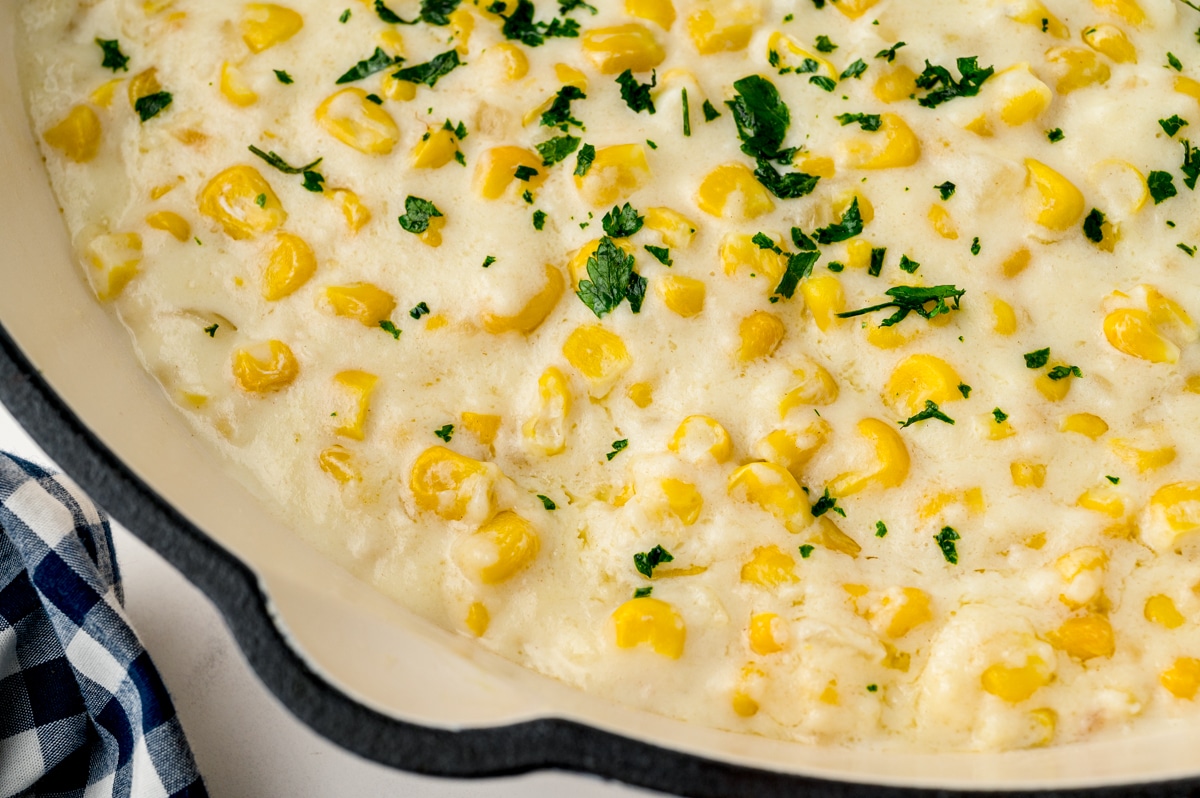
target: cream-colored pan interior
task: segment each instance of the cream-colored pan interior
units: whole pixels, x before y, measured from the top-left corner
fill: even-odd
[[[0,1],[0,322],[74,413],[157,493],[257,573],[279,623],[301,657],[338,688],[362,703],[395,718],[443,728],[484,727],[549,716],[573,719],[632,738],[705,757],[782,772],[869,783],[990,789],[1081,786],[1161,780],[1200,775],[1200,722],[1159,733],[1042,750],[990,755],[909,755],[810,747],[708,730],[618,707],[524,670],[419,619],[316,554],[269,513],[214,454],[198,442],[154,381],[138,365],[125,331],[109,311],[96,302],[79,274],[22,105],[12,46],[16,2]]]

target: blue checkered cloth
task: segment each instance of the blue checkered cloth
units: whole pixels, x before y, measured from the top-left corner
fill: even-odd
[[[123,593],[107,519],[71,480],[0,452],[0,796],[126,797],[207,796],[166,688],[124,615]]]

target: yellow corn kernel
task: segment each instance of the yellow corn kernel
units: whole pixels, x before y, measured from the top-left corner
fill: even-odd
[[[389,154],[399,139],[399,130],[395,122],[388,112],[367,98],[367,92],[357,87],[350,87],[334,93],[324,100],[315,111],[315,119],[327,133],[343,143],[365,154],[382,155]]]
[[[959,236],[956,224],[948,211],[943,205],[935,203],[931,205],[928,214],[928,218],[935,231],[940,236],[948,240],[957,240]]]
[[[460,56],[466,56],[469,52],[469,41],[474,28],[474,19],[471,13],[464,7],[455,10],[448,15],[452,37],[456,42],[456,49]]]
[[[847,245],[847,250],[846,265],[852,268],[862,269],[866,269],[870,264],[871,253],[873,248],[871,242],[861,238],[850,241]]]
[[[858,422],[857,431],[873,445],[877,466],[874,470],[847,473],[837,476],[829,486],[831,493],[839,497],[849,496],[859,492],[872,484],[885,488],[897,487],[905,481],[908,476],[911,460],[903,440],[893,425],[877,419],[868,418]]]
[[[480,156],[477,163],[474,180],[475,189],[483,198],[495,200],[501,197],[512,183],[516,182],[518,187],[517,195],[527,188],[535,189],[544,182],[548,174],[541,164],[540,156],[524,148],[512,146],[503,146],[490,149]],[[536,171],[527,181],[516,181],[515,173],[519,167],[526,167]]]
[[[803,468],[827,441],[831,433],[831,428],[824,420],[818,419],[800,431],[782,430],[774,430],[758,442],[753,449],[753,454],[757,457],[784,467],[800,482]]]
[[[1007,126],[1016,127],[1034,121],[1050,106],[1053,96],[1050,88],[1035,76],[1026,62],[1003,71],[1005,97],[1000,108],[1000,118]]]
[[[752,235],[737,233],[729,233],[722,237],[719,249],[719,256],[726,275],[733,276],[739,272],[765,279],[767,291],[773,291],[786,270],[787,258],[771,249],[764,249],[754,242]]]
[[[283,224],[288,217],[270,185],[253,166],[239,165],[228,168],[211,179],[200,193],[198,203],[200,213],[218,222],[226,234],[235,239],[244,239],[273,230]]]
[[[921,150],[919,139],[902,118],[895,114],[885,113],[881,115],[882,124],[879,131],[868,133],[843,142],[839,145],[847,166],[859,169],[885,169],[906,167],[916,163],[920,156]]]
[[[1023,545],[1034,550],[1041,550],[1045,545],[1047,541],[1047,537],[1045,532],[1039,532],[1029,537],[1025,540]]]
[[[574,183],[585,201],[594,207],[605,207],[621,201],[646,184],[651,176],[643,144],[626,144],[598,148],[593,163],[585,176],[574,175]]]
[[[782,342],[787,329],[780,317],[765,311],[757,311],[741,321],[739,328],[741,342],[738,354],[739,361],[748,362],[768,357],[773,354]]]
[[[236,350],[233,356],[232,369],[234,377],[239,387],[244,391],[252,393],[266,393],[278,391],[290,385],[299,374],[299,366],[291,349],[283,341],[271,340],[253,348]]]
[[[1108,487],[1087,489],[1076,501],[1077,506],[1107,515],[1118,520],[1123,517],[1125,512],[1125,504],[1121,496]]]
[[[668,445],[668,449],[689,462],[701,463],[710,459],[718,463],[724,463],[730,459],[733,451],[732,440],[723,426],[713,418],[703,415],[692,415],[687,417],[680,423]]]
[[[494,484],[500,471],[496,466],[461,455],[442,446],[434,446],[424,451],[416,458],[410,476],[409,486],[418,509],[431,512],[446,520],[458,521],[467,518],[486,518],[491,515]]]
[[[796,407],[825,406],[832,404],[838,398],[839,392],[838,385],[828,371],[818,364],[811,363],[802,368],[795,370],[794,374],[799,378],[800,384],[789,392],[780,403],[780,417],[784,418]]]
[[[170,233],[175,239],[181,242],[188,241],[191,237],[191,228],[189,223],[178,214],[171,211],[163,211],[151,212],[145,220],[149,227]]]
[[[774,588],[786,583],[794,583],[799,581],[794,572],[795,564],[794,558],[774,545],[756,548],[750,561],[743,565],[740,574],[741,581],[769,588]]]
[[[985,113],[963,126],[965,129],[982,137],[993,137],[994,131],[991,122]]]
[[[840,0],[833,6],[850,19],[857,19],[861,17],[879,2],[879,0]]]
[[[997,423],[994,416],[990,413],[982,417],[988,439],[993,440],[1002,440],[1016,434],[1016,430],[1012,425],[1009,419]]]
[[[287,233],[277,233],[274,246],[263,274],[262,296],[269,301],[276,301],[292,294],[307,282],[313,275],[317,268],[316,257],[307,243],[297,236]]]
[[[1175,446],[1168,446],[1152,449],[1139,448],[1128,441],[1121,439],[1111,439],[1109,443],[1110,448],[1119,458],[1132,467],[1136,467],[1139,473],[1143,473],[1163,467],[1173,462],[1176,458],[1177,452]]]
[[[739,220],[751,220],[774,210],[774,204],[767,189],[756,179],[750,169],[743,164],[735,163],[718,166],[704,178],[697,192],[696,203],[701,210],[715,217]],[[730,207],[732,199],[735,203]]]
[[[326,297],[336,315],[357,320],[365,326],[372,328],[379,327],[380,323],[389,318],[396,306],[396,301],[391,294],[370,283],[355,283],[341,286],[330,286],[326,288]]]
[[[590,393],[597,398],[607,395],[616,381],[628,370],[633,361],[622,339],[614,333],[598,325],[585,325],[574,330],[563,344],[562,351],[568,362],[591,383]]]
[[[906,587],[901,589],[899,602],[893,601],[891,596],[885,596],[882,603],[886,606],[892,603],[898,604],[887,623],[885,634],[894,639],[902,638],[917,627],[932,620],[931,598],[927,592],[918,588]]]
[[[1150,508],[1153,523],[1150,529],[1144,530],[1143,537],[1157,550],[1167,549],[1177,544],[1180,539],[1200,529],[1200,482],[1180,482],[1166,485],[1158,489],[1151,497]]]
[[[804,296],[805,304],[819,330],[823,332],[841,321],[836,315],[845,310],[845,299],[841,283],[836,277],[823,276],[808,279],[801,284],[801,292]]]
[[[1132,216],[1141,210],[1149,198],[1149,192],[1145,176],[1132,163],[1112,157],[1098,162],[1089,170],[1088,178],[1111,213],[1118,219],[1124,216]],[[1107,238],[1097,245],[1111,252],[1108,246],[1109,238],[1114,245],[1118,233],[1110,224],[1101,230]]]
[[[378,34],[376,38],[379,46],[389,55],[394,57],[407,55],[403,37],[398,30],[390,29],[385,29]]]
[[[531,523],[514,512],[504,511],[458,542],[454,548],[454,558],[457,565],[468,577],[483,584],[496,584],[506,581],[528,565],[536,556],[540,547],[539,536]]]
[[[585,92],[588,87],[588,80],[585,74],[571,65],[563,63],[559,63],[555,65],[556,78],[560,84],[573,86]]]
[[[701,8],[692,12],[687,19],[688,33],[700,55],[738,51],[746,48],[753,33],[755,25],[762,19],[755,8],[745,6],[727,7],[723,3],[721,6]]]
[[[985,669],[981,676],[981,685],[983,690],[1006,701],[1015,704],[1030,698],[1039,688],[1049,683],[1052,673],[1043,660],[1035,655],[1028,655],[1023,666],[1012,667],[999,663],[994,664]]]
[[[1182,75],[1175,78],[1174,90],[1178,93],[1191,97],[1200,102],[1200,82]]]
[[[625,0],[624,6],[626,14],[648,20],[657,24],[665,30],[670,29],[676,17],[676,13],[672,0]]]
[[[786,631],[778,616],[773,613],[758,613],[751,616],[748,634],[750,647],[753,652],[761,656],[765,656],[783,650]]]
[[[303,17],[293,10],[276,4],[249,3],[244,7],[240,25],[240,30],[243,40],[253,53],[259,53],[294,36],[303,26]]]
[[[1200,689],[1200,659],[1188,657],[1181,657],[1176,659],[1170,668],[1160,674],[1160,684],[1179,699],[1193,700]]]
[[[731,497],[754,504],[778,518],[789,532],[796,533],[808,527],[813,520],[809,504],[794,477],[784,468],[773,463],[755,462],[740,467],[731,474],[728,483],[728,492]]]
[[[827,516],[822,516],[817,520],[818,536],[809,539],[829,550],[845,554],[856,559],[862,548],[860,544],[844,532]]]
[[[646,210],[644,226],[660,233],[664,245],[675,248],[685,248],[689,246],[697,230],[696,224],[681,214],[667,207],[651,207]]]
[[[1197,330],[1197,325],[1183,307],[1151,286],[1144,286],[1148,310],[1152,324],[1161,331],[1165,329],[1173,333],[1177,339],[1187,342],[1195,341],[1200,334]]]
[[[495,441],[502,420],[500,416],[491,414],[484,414],[465,411],[461,413],[461,427],[472,435],[483,445],[491,446]]]
[[[43,137],[48,145],[60,151],[68,158],[78,163],[90,162],[98,152],[102,132],[100,120],[94,110],[86,105],[74,106],[64,119],[43,133]]]
[[[1059,46],[1046,51],[1046,60],[1055,79],[1055,91],[1062,96],[1076,90],[1096,84],[1102,84],[1108,81],[1111,76],[1111,69],[1092,50],[1073,46]]]
[[[380,89],[379,94],[388,99],[405,102],[413,100],[416,96],[417,84],[396,78],[389,69],[383,73],[380,79]]]
[[[1009,17],[1015,21],[1035,27],[1059,39],[1066,39],[1070,37],[1069,29],[1038,0],[1023,0],[1009,12]]]
[[[1043,464],[1039,464],[1022,461],[1015,461],[1010,464],[1010,472],[1014,485],[1018,487],[1033,487],[1040,488],[1044,485],[1047,467]]]
[[[1106,338],[1113,347],[1122,353],[1154,363],[1176,363],[1179,358],[1179,348],[1171,341],[1162,336],[1153,322],[1149,313],[1138,309],[1121,308],[1110,313],[1105,317],[1103,325]]]
[[[1001,269],[1004,276],[1010,279],[1016,277],[1027,268],[1031,260],[1031,254],[1029,250],[1025,248],[1019,248],[1003,262]]]
[[[1147,599],[1144,609],[1144,617],[1149,621],[1160,625],[1168,629],[1174,629],[1183,625],[1185,618],[1178,610],[1173,600],[1166,595],[1158,594]]]
[[[992,308],[995,321],[993,328],[996,333],[1007,336],[1015,333],[1017,329],[1017,320],[1015,312],[1010,304],[999,298],[994,298],[992,302]]]
[[[318,457],[318,464],[322,471],[329,475],[337,482],[344,485],[362,479],[361,473],[355,464],[353,454],[342,445],[334,445],[321,451]]]
[[[1121,29],[1111,24],[1100,24],[1087,27],[1082,34],[1083,41],[1089,46],[1119,63],[1137,63],[1137,52],[1135,47]]]
[[[364,431],[372,393],[378,380],[378,376],[359,370],[353,370],[338,373],[333,379],[336,385],[342,390],[349,400],[349,404],[337,413],[336,417],[338,424],[334,431],[339,435],[361,441],[364,437]]]
[[[1091,413],[1079,413],[1066,416],[1060,424],[1060,431],[1078,433],[1095,440],[1107,432],[1109,428],[1106,422],[1101,418]]]
[[[162,91],[161,83],[157,80],[157,69],[152,67],[130,78],[127,89],[130,107],[136,109],[136,102],[142,98]]]
[[[920,329],[913,327],[904,332],[897,326],[885,327],[868,324],[866,328],[866,337],[868,343],[880,349],[889,350],[896,349],[906,345],[920,335]]]
[[[1070,376],[1056,380],[1051,378],[1048,373],[1037,377],[1034,382],[1036,389],[1047,401],[1054,402],[1060,401],[1066,397],[1070,390],[1074,377]],[[1052,363],[1051,366],[1065,365],[1066,364]]]
[[[565,281],[560,270],[548,263],[544,268],[546,281],[544,287],[537,293],[514,315],[504,316],[485,311],[481,319],[482,326],[488,332],[496,335],[511,331],[526,333],[531,332],[541,325],[557,304],[565,290]]]
[[[1093,5],[1100,10],[1118,17],[1133,26],[1140,27],[1146,22],[1146,15],[1136,0],[1093,0]]]
[[[863,192],[857,190],[842,194],[833,204],[832,208],[834,216],[840,219],[857,199],[859,213],[863,223],[868,225],[874,218],[874,206]]]
[[[684,318],[692,318],[703,311],[706,297],[706,287],[703,281],[679,275],[670,275],[656,281],[655,287],[664,303],[671,311]]]
[[[178,186],[182,178],[176,179],[178,180],[158,185],[154,187],[150,190],[149,195],[152,200],[156,200],[160,199]]]
[[[759,704],[752,697],[741,691],[734,691],[731,701],[731,705],[734,712],[740,717],[747,718],[754,716],[759,711]]]
[[[628,390],[627,394],[632,402],[639,408],[644,409],[653,403],[653,391],[652,387],[649,383],[642,382],[631,385]]]
[[[258,96],[248,84],[237,67],[227,62],[223,62],[221,69],[219,84],[221,94],[231,103],[240,107],[249,107],[257,102]]]
[[[899,65],[884,72],[874,84],[873,93],[880,101],[888,104],[906,100],[913,96],[917,92],[916,81],[917,74],[907,66]]]
[[[356,193],[348,189],[329,189],[325,192],[331,199],[339,201],[343,215],[350,230],[356,233],[371,220],[371,212],[361,201]]]
[[[436,248],[440,246],[442,242],[442,237],[441,232],[445,227],[447,223],[447,217],[444,215],[429,218],[427,227],[423,232],[418,235],[418,239],[425,245]]]
[[[581,40],[582,49],[595,68],[602,74],[615,75],[627,70],[634,72],[645,72],[661,64],[666,54],[649,29],[638,23],[627,23],[621,25],[591,29],[584,33]]]
[[[137,275],[142,256],[142,239],[138,233],[117,233],[100,235],[92,239],[87,245],[85,253],[89,266],[88,278],[99,300],[106,301],[114,299],[121,294],[127,284]]]
[[[662,491],[666,498],[669,511],[685,526],[692,526],[698,518],[703,506],[703,498],[694,485],[674,478],[662,479],[660,484]]]
[[[465,618],[465,624],[469,631],[476,637],[482,637],[486,632],[490,624],[490,615],[485,605],[480,602],[474,602],[469,606],[467,614]]]
[[[1084,198],[1081,192],[1064,176],[1042,163],[1033,159],[1026,159],[1027,183],[1033,190],[1027,192],[1026,208],[1031,220],[1046,228],[1057,231],[1064,231],[1076,225],[1084,213]]]
[[[571,408],[571,397],[568,381],[557,367],[549,367],[540,377],[538,383],[540,403],[537,415],[529,419],[523,427],[523,434],[529,442],[547,456],[558,454],[564,451],[566,443],[566,420]]]
[[[414,147],[411,160],[412,168],[437,169],[452,161],[458,151],[458,141],[453,131],[441,127],[429,133]]]
[[[616,632],[616,645],[621,648],[632,648],[643,644],[648,645],[658,654],[673,659],[679,659],[683,653],[686,637],[686,630],[683,619],[669,603],[653,598],[646,597],[632,599],[621,605],[612,615]]]
[[[96,105],[105,108],[109,108],[115,95],[116,88],[124,81],[119,78],[114,78],[102,84],[94,90],[89,96],[89,100]]]
[[[941,405],[964,398],[958,388],[962,381],[956,371],[945,361],[933,355],[919,354],[908,357],[896,367],[885,386],[882,396],[884,403],[899,415],[908,418],[923,409],[927,400]]]
[[[522,48],[509,42],[504,42],[488,48],[483,57],[495,67],[490,72],[501,74],[509,81],[519,80],[527,75],[529,70],[529,61]]]
[[[1086,615],[1073,617],[1064,622],[1058,630],[1047,635],[1050,643],[1070,656],[1084,661],[1097,657],[1111,657],[1115,651],[1115,642],[1111,625],[1106,617],[1098,614],[1091,613]]]

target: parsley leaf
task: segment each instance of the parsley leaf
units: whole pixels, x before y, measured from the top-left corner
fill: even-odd
[[[691,136],[691,127],[690,112],[687,89],[683,88],[681,91],[681,102],[683,118],[683,134],[686,138]]]
[[[378,17],[384,22],[390,24],[396,24],[411,25],[416,24],[417,20],[404,20],[388,8],[382,0],[375,0],[374,7]]]
[[[106,68],[111,70],[115,73],[119,70],[127,72],[129,57],[122,53],[118,40],[104,40],[96,37],[95,42],[102,50],[103,54],[102,68]]]
[[[439,429],[434,431],[435,436],[441,439],[445,442],[450,443],[454,430],[454,425],[450,424],[447,424]]]
[[[564,160],[567,156],[576,151],[582,139],[568,135],[563,135],[535,145],[536,149],[543,158],[542,165],[549,166]]]
[[[654,569],[663,563],[672,562],[675,558],[660,545],[657,545],[647,553],[636,553],[633,557],[636,570],[647,578],[651,578],[653,574]]]
[[[281,70],[275,69],[273,71],[279,82],[285,85],[290,85],[294,83],[294,80],[286,70]]]
[[[374,53],[366,59],[361,60],[339,77],[334,83],[340,85],[357,81],[384,70],[403,61],[399,56],[394,58],[377,46]]]
[[[534,176],[539,175],[539,170],[525,165],[518,165],[514,172],[514,177],[518,180],[525,182],[527,182]]]
[[[939,547],[946,561],[951,564],[958,564],[958,555],[955,542],[961,540],[961,536],[952,527],[946,526],[933,538]]]
[[[877,538],[881,538],[886,537],[888,531],[885,524],[882,520],[876,522],[876,530],[875,535]]]
[[[979,237],[974,237],[970,248],[971,254],[977,256],[981,250],[981,246]]]
[[[965,289],[958,289],[952,285],[940,285],[929,287],[896,286],[884,292],[887,296],[892,297],[892,301],[852,311],[837,314],[839,318],[849,318],[888,308],[897,308],[896,312],[891,316],[880,323],[881,327],[894,326],[913,312],[928,320],[959,308],[960,299],[965,293]],[[928,303],[935,303],[932,309],[925,308]],[[954,305],[946,304],[949,299]]]
[[[633,312],[639,312],[647,281],[634,271],[634,256],[623,251],[611,238],[604,236],[595,252],[588,258],[586,266],[589,279],[580,281],[577,296],[599,317],[616,309],[623,299],[629,299]]]
[[[1169,52],[1167,54],[1168,65],[1176,71],[1182,71],[1183,66],[1180,60],[1173,53]]]
[[[440,79],[462,64],[456,49],[451,49],[436,56],[427,62],[402,69],[392,74],[394,78],[416,84],[424,84],[433,88]]]
[[[547,215],[544,211],[540,210],[535,210],[532,216],[532,222],[533,226],[536,230],[541,231],[544,229],[546,218],[547,220]]]
[[[835,116],[835,118],[843,127],[857,122],[864,131],[873,132],[879,130],[882,123],[881,116],[877,114],[850,113],[846,113]]]
[[[211,338],[215,338],[215,334],[219,328],[219,324],[215,323],[208,327],[205,327],[203,331]]]
[[[672,266],[673,262],[670,256],[670,250],[666,247],[660,247],[652,245],[644,245],[644,249],[650,253],[658,262],[668,267]]]
[[[926,59],[924,71],[915,79],[916,86],[929,92],[926,96],[918,99],[919,104],[924,107],[932,108],[957,97],[976,96],[984,82],[994,74],[994,67],[982,68],[978,67],[977,56],[955,60],[962,80],[956,81],[948,69],[932,64]]]
[[[953,182],[945,181],[946,182],[933,187],[939,191],[941,199],[945,201],[952,197],[956,190],[956,186]]]
[[[814,517],[819,517],[828,512],[834,512],[844,517],[846,516],[845,510],[837,506],[837,501],[836,497],[831,496],[828,488],[825,488],[822,496],[812,505],[811,512]]]
[[[640,215],[627,201],[622,207],[614,206],[610,212],[606,213],[602,220],[602,225],[606,234],[612,238],[621,238],[631,236],[640,230],[644,223],[644,216]]]
[[[886,248],[871,248],[868,270],[869,276],[878,277],[881,273],[884,263],[884,259],[886,255]]]
[[[248,149],[254,154],[265,161],[274,168],[286,174],[301,174],[320,164],[323,159],[319,158],[312,162],[301,167],[292,167],[273,151],[265,152],[251,144]]]
[[[497,261],[496,257],[491,255],[487,255],[484,260],[482,264],[482,268],[488,268]]]
[[[836,87],[836,81],[826,76],[815,75],[809,78],[809,83],[817,86],[828,92],[832,92]]]
[[[420,319],[422,316],[430,314],[431,312],[426,302],[422,301],[412,308],[409,312],[410,317],[416,320]]]
[[[1007,420],[1009,416],[1003,411],[999,408],[997,406],[992,412],[996,424],[1002,424]]]
[[[1106,475],[1104,478],[1112,484],[1116,485],[1120,483],[1120,479],[1121,478],[1109,475]]]
[[[351,10],[346,8],[339,17],[339,22],[343,24],[349,20],[351,16]]]
[[[1091,241],[1095,243],[1100,243],[1104,237],[1103,226],[1105,222],[1105,214],[1094,207],[1086,217],[1083,223],[1083,231],[1086,237]]]
[[[1177,115],[1172,115],[1170,118],[1157,120],[1159,124],[1169,137],[1174,137],[1177,132],[1183,127],[1188,125],[1189,123]]]
[[[903,422],[899,422],[901,428],[905,428],[921,421],[933,419],[941,421],[950,425],[954,425],[956,421],[941,412],[937,404],[931,400],[925,400],[925,406],[923,410],[912,416]]]
[[[702,105],[702,111],[706,122],[710,122],[721,116],[721,115],[711,103],[711,102],[706,99]]]
[[[627,448],[629,443],[627,439],[623,439],[612,442],[612,452],[605,453],[607,460],[610,461],[622,451]]]
[[[657,85],[656,71],[652,70],[652,81],[648,84],[641,84],[634,78],[631,70],[627,69],[618,76],[616,80],[620,87],[620,95],[630,109],[636,112],[646,111],[653,116],[656,112],[650,90]]]
[[[856,195],[851,204],[846,210],[838,223],[817,229],[814,234],[818,242],[823,245],[844,241],[861,234],[863,229],[863,222]]]
[[[547,511],[552,511],[558,508],[555,502],[547,496],[541,494],[537,494],[537,498],[541,501],[544,507]]]
[[[509,16],[504,14],[508,7],[507,2],[494,2],[487,6],[486,10],[499,16],[504,20],[502,31],[507,39],[520,41],[530,47],[537,47],[544,44],[546,38],[577,38],[579,34],[579,25],[575,20],[554,18],[549,22],[534,21],[535,5],[529,0],[518,0],[515,8]]]
[[[1191,149],[1190,141],[1185,139],[1181,141],[1185,150],[1183,163],[1180,167],[1185,176],[1183,182],[1190,190],[1194,190],[1197,180],[1200,179],[1200,150]]]
[[[1024,356],[1026,367],[1030,369],[1036,369],[1044,367],[1049,360],[1050,352],[1049,348],[1042,349],[1027,353]]]
[[[1056,143],[1063,140],[1066,137],[1061,128],[1056,128],[1046,131],[1047,138],[1052,143]]]
[[[874,56],[877,58],[883,58],[890,63],[894,61],[898,49],[899,49],[907,45],[904,41],[899,41],[891,47],[880,51]]]
[[[1149,191],[1156,205],[1168,199],[1176,196],[1178,192],[1173,182],[1173,177],[1170,173],[1162,171],[1151,171],[1147,176],[1147,184]]]
[[[831,53],[838,48],[838,45],[832,43],[828,36],[824,35],[818,35],[815,40],[816,49],[820,52],[825,53]]]
[[[920,266],[919,262],[909,259],[906,255],[902,255],[901,259],[899,263],[899,268],[903,271],[910,274],[914,273]]]
[[[596,152],[594,146],[589,144],[585,144],[578,150],[576,166],[573,174],[580,177],[585,176],[590,169],[596,157]]]
[[[860,58],[851,63],[839,76],[839,79],[844,80],[851,78],[856,79],[860,79],[863,74],[867,71],[868,65]]]
[[[596,15],[598,11],[595,7],[583,0],[559,0],[559,15],[564,16],[578,8],[589,10],[592,15]]]
[[[137,99],[134,105],[135,110],[143,123],[156,116],[163,110],[170,106],[173,100],[172,94],[165,91],[160,91]]]
[[[429,229],[429,219],[444,216],[433,203],[425,199],[409,195],[405,201],[405,214],[398,219],[400,225],[405,231],[415,234],[420,234]]]
[[[567,85],[562,87],[557,93],[550,107],[542,114],[540,122],[541,126],[558,127],[565,133],[570,125],[582,128],[584,124],[572,116],[570,105],[573,100],[586,99],[586,94],[576,86]]]
[[[815,549],[814,545],[808,544],[804,544],[799,547],[799,552],[803,559],[808,559],[812,554]]]
[[[652,586],[648,586],[635,589],[633,597],[635,599],[648,597],[652,594],[653,588]]]
[[[450,24],[449,15],[460,5],[460,0],[422,0],[421,5],[420,20],[435,26],[445,26]]]
[[[743,143],[740,149],[750,157],[774,160],[782,155],[780,149],[790,123],[790,112],[772,83],[759,75],[751,75],[734,82],[733,86],[737,93],[735,100],[725,102],[733,113],[739,136]]]
[[[960,393],[963,397],[965,399],[969,398],[972,388],[964,383],[961,383],[957,386]]]
[[[1078,366],[1060,366],[1062,365],[1051,368],[1047,374],[1052,381],[1058,381],[1073,376],[1080,379],[1084,376]]]
[[[303,173],[303,180],[302,187],[310,192],[319,193],[323,193],[324,190],[323,185],[325,178],[321,173],[306,169]]]
[[[814,190],[820,178],[803,172],[794,172],[783,174],[774,168],[769,161],[759,158],[754,173],[759,182],[775,196],[781,199],[792,199],[806,196]]]
[[[820,257],[820,252],[814,249],[798,252],[789,256],[786,270],[774,292],[775,294],[791,299],[801,279],[811,276],[813,267]]]
[[[398,340],[402,332],[399,328],[397,328],[391,320],[383,320],[379,322],[379,326],[386,332],[392,335],[395,340]]]

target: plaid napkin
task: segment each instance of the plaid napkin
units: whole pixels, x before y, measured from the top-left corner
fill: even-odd
[[[165,686],[124,615],[122,587],[106,517],[70,479],[0,452],[0,796],[157,797],[207,795]]]

